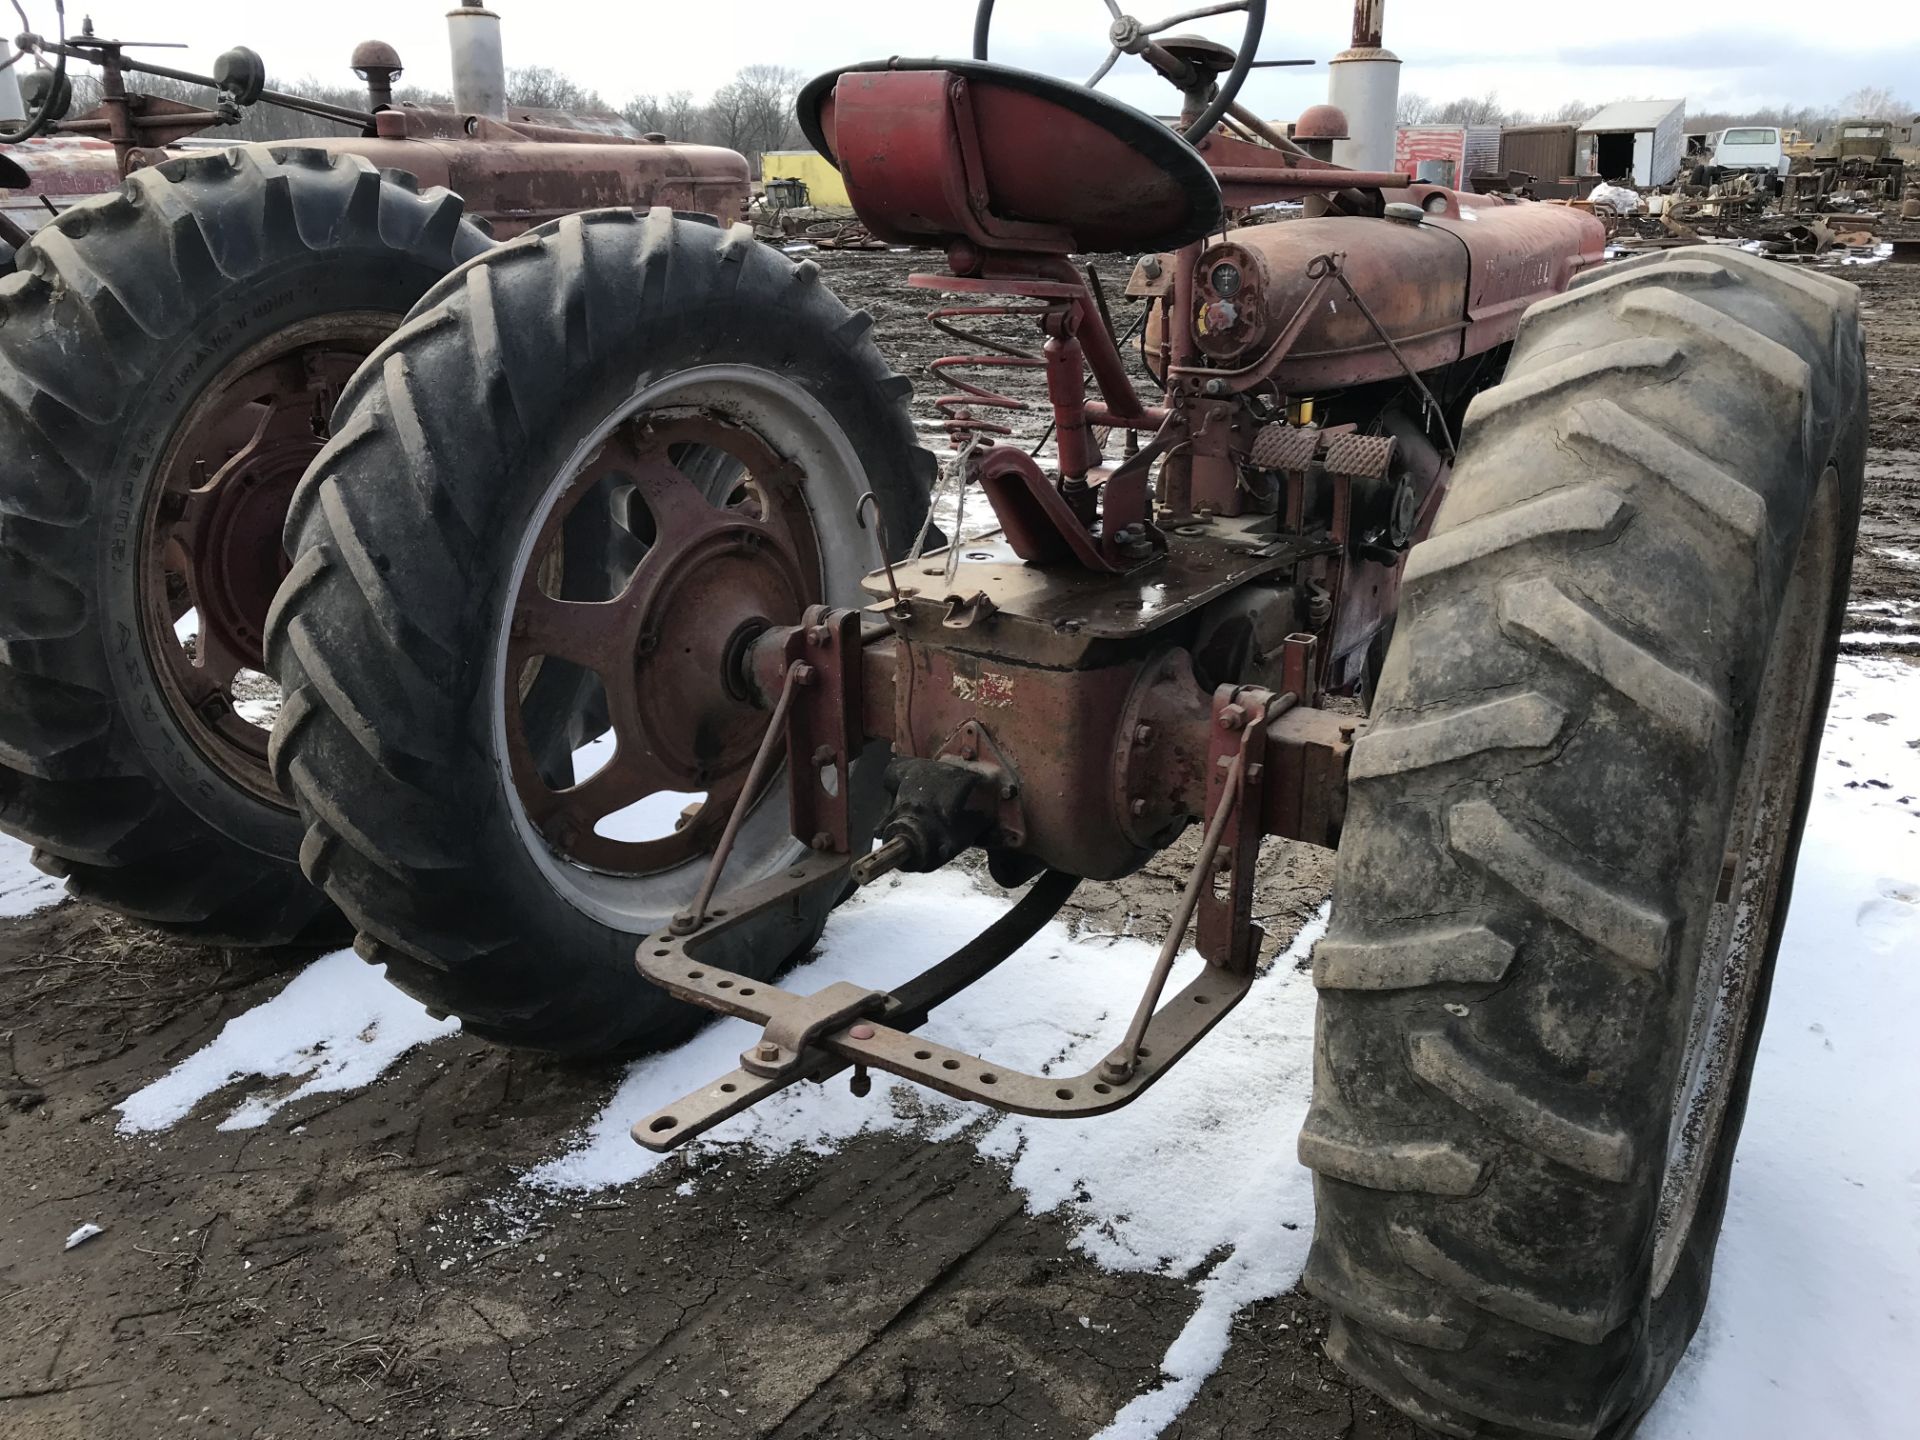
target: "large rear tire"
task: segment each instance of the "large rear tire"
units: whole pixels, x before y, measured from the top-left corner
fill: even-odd
[[[205,943],[273,944],[345,934],[339,916],[295,864],[302,826],[271,780],[263,712],[273,703],[260,646],[267,607],[287,564],[279,534],[294,484],[320,445],[338,386],[437,279],[490,242],[463,219],[460,199],[354,157],[309,148],[248,146],[170,161],[48,221],[0,285],[0,829],[34,845],[42,868],[66,877],[69,894]]]
[[[1305,1284],[1334,1310],[1329,1352],[1406,1414],[1447,1435],[1620,1436],[1631,1431],[1670,1375],[1700,1319],[1808,799],[1849,579],[1865,452],[1864,361],[1853,287],[1736,253],[1696,249],[1605,268],[1527,315],[1504,384],[1476,399],[1435,534],[1415,550],[1370,733],[1357,744],[1331,924],[1314,957],[1320,996],[1313,1103],[1299,1149],[1316,1176],[1318,1224]]]
[[[659,210],[576,215],[532,231],[447,279],[353,381],[333,441],[302,482],[288,526],[296,566],[276,601],[267,650],[287,697],[274,738],[274,763],[307,824],[302,863],[358,926],[360,952],[404,989],[491,1039],[583,1056],[648,1048],[684,1034],[700,1014],[640,980],[634,948],[691,896],[767,717],[726,681],[754,625],[797,623],[807,603],[857,605],[875,550],[855,518],[861,494],[873,490],[895,544],[919,528],[933,469],[902,402],[911,387],[880,358],[865,313],[851,314],[818,282],[818,271],[757,244],[746,227],[724,229]],[[776,787],[748,818],[727,873],[728,886],[769,875],[803,852],[788,833],[783,789]],[[720,963],[762,976],[819,933],[827,902],[769,916]],[[629,553],[628,573],[580,575],[556,548],[581,521],[611,514]],[[877,823],[881,773],[871,758],[853,767],[857,829]],[[673,791],[665,817],[622,818]]]

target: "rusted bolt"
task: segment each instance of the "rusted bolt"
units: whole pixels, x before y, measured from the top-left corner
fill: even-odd
[[[999,791],[1000,799],[1005,800],[1011,800],[1017,797],[1020,789],[1016,782],[1008,781],[1002,784]]]
[[[870,1040],[874,1037],[875,1031],[871,1025],[863,1024],[858,1024],[850,1028],[849,1034],[850,1038],[858,1040]]]
[[[830,746],[823,745],[817,748],[813,754],[812,761],[815,766],[823,768],[835,763],[837,756],[835,750]]]
[[[872,1081],[867,1069],[864,1065],[857,1065],[850,1079],[850,1091],[855,1098],[864,1098],[872,1091]]]
[[[814,667],[800,662],[794,666],[792,672],[792,683],[803,687],[810,686],[815,682],[816,674]]]
[[[1357,724],[1353,722],[1341,722],[1338,727],[1339,733],[1342,739],[1348,741],[1352,740],[1357,730]]]
[[[781,1046],[771,1041],[764,1041],[759,1044],[756,1053],[756,1058],[763,1062],[771,1063],[776,1062],[780,1059],[782,1052]]]
[[[1134,732],[1133,739],[1136,744],[1144,747],[1152,743],[1154,736],[1154,732],[1151,726],[1143,724],[1138,726]]]
[[[823,831],[815,834],[810,843],[812,850],[826,852],[834,849],[834,841],[832,835],[827,832]]]
[[[1222,709],[1219,716],[1219,724],[1221,729],[1232,732],[1243,729],[1247,720],[1247,713],[1244,708],[1237,704],[1230,704]]]
[[[976,747],[970,743],[962,745],[959,752],[962,759],[968,761],[976,760],[978,752]]]
[[[821,648],[830,648],[833,638],[833,632],[830,627],[823,625],[812,627],[809,633],[809,637],[812,643]]]
[[[1137,797],[1131,800],[1129,807],[1130,814],[1137,818],[1143,816],[1147,808],[1146,799]]]

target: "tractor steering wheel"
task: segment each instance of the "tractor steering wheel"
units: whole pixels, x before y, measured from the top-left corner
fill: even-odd
[[[1213,98],[1183,134],[1189,144],[1198,144],[1228,113],[1255,63],[1265,17],[1266,0],[1222,0],[1147,23],[1123,12],[1118,0],[1103,0],[1111,21],[1107,35],[1111,52],[1084,84],[1094,89],[1125,54],[1138,55],[1184,92],[1203,83],[1206,72],[1165,48],[1153,38],[1174,27],[1202,19],[1239,12],[1247,14],[1244,34],[1234,52],[1233,67],[1220,78]],[[974,60],[989,61],[989,36],[996,0],[979,0],[974,31]]]
[[[0,144],[19,143],[40,133],[63,115],[70,92],[66,86],[65,23],[64,0],[55,0],[59,43],[51,72],[44,69],[39,73],[44,77],[36,98],[28,98],[26,85],[20,85],[29,114],[13,128],[0,127]],[[0,61],[0,82],[11,82],[13,68],[30,54],[38,58],[40,41],[33,33],[30,21],[20,0],[13,0],[13,7],[23,28],[4,61]]]

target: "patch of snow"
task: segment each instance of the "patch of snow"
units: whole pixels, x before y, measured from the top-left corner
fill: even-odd
[[[32,847],[8,835],[0,834],[0,917],[12,918],[23,917],[58,903],[63,897],[62,882],[33,868],[31,861]]]
[[[258,1127],[288,1103],[311,1095],[352,1090],[372,1083],[408,1050],[458,1031],[458,1020],[435,1021],[419,1003],[385,981],[383,968],[366,964],[350,951],[339,951],[314,962],[276,996],[228,1022],[212,1042],[118,1105],[122,1134],[160,1131],[185,1118],[199,1101],[245,1076],[300,1080],[299,1085],[252,1094],[217,1127],[226,1130]]]
[[[875,1074],[873,1095],[856,1100],[842,1082],[797,1086],[710,1132],[697,1147],[740,1146],[771,1156],[794,1150],[825,1153],[862,1132],[892,1130],[971,1142],[982,1155],[1006,1162],[1030,1212],[1068,1211],[1079,1220],[1073,1243],[1107,1269],[1189,1275],[1226,1253],[1197,1285],[1198,1306],[1162,1361],[1165,1384],[1128,1404],[1106,1435],[1153,1435],[1180,1413],[1225,1356],[1234,1317],[1249,1304],[1287,1292],[1298,1278],[1311,1234],[1311,1176],[1295,1162],[1292,1142],[1309,1100],[1314,994],[1310,978],[1295,968],[1325,926],[1316,919],[1200,1047],[1135,1104],[1085,1125],[1004,1115]],[[1098,1062],[1122,1032],[1158,949],[1143,940],[1078,940],[1056,923],[982,982],[936,1011],[925,1032],[934,1039],[1037,1073],[1077,1074]],[[884,989],[917,973],[1004,912],[1007,901],[983,894],[962,874],[941,873],[866,892],[834,914],[819,957],[782,983],[803,994],[842,979]],[[758,1030],[743,1021],[724,1021],[672,1052],[638,1061],[577,1148],[533,1170],[529,1183],[561,1191],[590,1190],[636,1180],[667,1161],[636,1146],[627,1132],[634,1120],[732,1069]],[[1189,951],[1168,987],[1173,994],[1201,963]]]
[[[1894,662],[1842,662],[1764,1037],[1733,1177],[1708,1310],[1694,1343],[1639,1432],[1643,1440],[1786,1440],[1815,1435],[1886,1437],[1911,1433],[1920,1391],[1912,1359],[1920,1350],[1920,1128],[1909,1123],[1920,1067],[1911,1029],[1920,1008],[1920,828],[1913,802],[1920,785],[1920,669]]]
[[[1843,256],[1840,263],[1847,266],[1870,265],[1881,263],[1889,259],[1893,253],[1893,247],[1891,241],[1883,241],[1875,244],[1870,254],[1862,255],[1849,253]]]
[[[63,1250],[70,1250],[85,1243],[104,1232],[104,1227],[93,1223],[84,1223],[69,1234],[64,1243]]]
[[[1844,633],[1840,638],[1841,645],[1851,647],[1889,645],[1894,646],[1920,645],[1920,633],[1905,633],[1874,631]]]
[[[659,791],[648,795],[628,806],[600,818],[595,824],[594,833],[606,839],[630,842],[642,842],[663,838],[674,833],[687,806],[705,801],[706,793]],[[575,750],[572,756],[576,784],[583,784],[613,760],[617,741],[609,731]]]

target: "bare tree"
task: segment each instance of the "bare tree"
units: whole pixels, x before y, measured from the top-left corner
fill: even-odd
[[[1401,125],[1418,125],[1431,121],[1438,106],[1427,97],[1416,92],[1404,92],[1398,97],[1397,119]]]
[[[563,110],[578,113],[611,113],[611,108],[598,92],[583,86],[565,74],[547,65],[510,68],[507,73],[507,100],[510,105],[541,109]]]
[[[692,139],[702,117],[703,108],[689,91],[679,90],[667,95],[662,102],[661,128],[670,140],[683,141]]]
[[[798,70],[771,64],[753,64],[741,68],[732,84],[738,88],[741,113],[740,147],[753,159],[768,151],[788,148],[795,130],[794,108],[796,98],[805,78]]]
[[[1912,107],[1898,100],[1889,88],[1878,86],[1864,86],[1850,93],[1842,102],[1842,110],[1849,116],[1880,120],[1899,120],[1913,113]]]
[[[745,89],[737,78],[717,89],[705,109],[705,137],[725,147],[737,150],[742,149],[751,101]]]
[[[1439,106],[1433,118],[1435,123],[1478,126],[1503,123],[1509,116],[1499,102],[1495,91],[1480,97],[1463,97]]]
[[[643,93],[636,96],[620,109],[621,118],[635,130],[643,135],[653,133],[666,133],[664,121],[664,103],[659,96]]]

